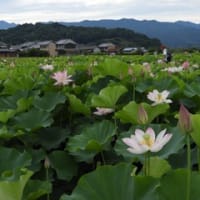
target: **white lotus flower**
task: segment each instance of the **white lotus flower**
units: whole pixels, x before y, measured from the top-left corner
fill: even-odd
[[[160,71],[166,71],[170,73],[177,73],[183,71],[183,67],[181,66],[177,67],[169,67],[162,70]]]
[[[162,130],[157,136],[156,138],[155,133],[153,129],[149,127],[144,133],[144,131],[140,129],[136,129],[135,131],[135,135],[131,135],[131,137],[129,138],[123,138],[122,140],[125,144],[129,146],[129,148],[127,149],[130,153],[137,154],[142,154],[149,151],[153,152],[157,152],[161,150],[164,146],[164,145],[168,143],[172,136],[173,135],[169,133],[165,134],[166,133],[166,129]]]
[[[115,110],[111,108],[103,108],[97,107],[96,109],[98,110],[93,113],[96,115],[100,115],[98,116],[106,115],[113,112]]]
[[[172,103],[172,100],[171,99],[167,99],[168,95],[169,95],[169,91],[165,90],[161,92],[160,92],[157,90],[153,90],[153,92],[149,92],[147,96],[148,99],[154,102],[152,105],[155,105],[165,103]]]
[[[44,65],[40,67],[41,69],[46,70],[52,71],[54,68],[54,66],[52,65],[47,65],[49,64],[45,65]]]

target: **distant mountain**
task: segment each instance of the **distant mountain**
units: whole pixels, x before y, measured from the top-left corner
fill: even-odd
[[[153,20],[141,20],[143,21],[132,19],[120,19],[118,20],[103,20],[91,21],[87,20],[79,22],[70,23],[66,22],[59,22],[62,24],[66,26],[71,26],[71,25],[75,26],[94,27],[99,27],[114,28],[118,27],[125,28],[132,30],[136,31],[134,32],[142,33],[146,35],[151,38],[157,38],[165,45],[172,48],[177,48],[200,47],[200,24],[196,24],[189,22],[180,21],[176,22],[161,22]]]
[[[97,45],[104,42],[112,42],[122,47],[133,46],[148,47],[156,48],[160,47],[161,43],[158,39],[149,39],[146,35],[137,33],[131,30],[122,28],[109,29],[105,28],[95,27],[88,27],[66,26],[62,25],[58,23],[36,23],[35,25],[31,24],[27,24],[19,25],[14,28],[12,28],[5,30],[0,30],[0,37],[1,41],[11,45],[18,44],[30,41],[37,41],[52,40],[56,41],[61,39],[70,38],[78,43],[82,44],[86,44]]]
[[[114,28],[124,28],[132,30],[136,33],[140,33],[145,35],[151,38],[156,38],[160,40],[162,44],[172,48],[187,48],[196,47],[200,48],[200,24],[185,21],[169,22],[161,22],[154,20],[144,20],[126,19],[112,20],[97,20],[95,21],[91,20],[87,20],[79,22],[58,22],[61,24],[67,26],[95,27]],[[6,29],[17,26],[16,24],[3,21],[0,21],[0,29]],[[43,23],[46,24],[53,24],[51,23]]]
[[[200,29],[200,24],[192,23],[193,22],[182,21],[178,21],[174,23],[181,25],[182,25],[186,27],[190,27]]]
[[[5,21],[1,20],[0,21],[0,30],[2,30],[10,28],[17,26],[16,25],[15,23],[9,23]]]

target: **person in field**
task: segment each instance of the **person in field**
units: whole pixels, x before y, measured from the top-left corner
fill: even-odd
[[[171,62],[172,58],[172,54],[171,53],[165,46],[161,46],[163,57],[164,62],[168,63]]]

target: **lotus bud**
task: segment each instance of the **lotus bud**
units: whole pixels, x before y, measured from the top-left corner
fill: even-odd
[[[181,104],[179,112],[179,119],[178,124],[181,129],[184,133],[189,133],[192,129],[191,117],[189,112],[186,107],[182,104]]]
[[[44,166],[47,170],[50,166],[50,161],[48,157],[46,157],[44,161]]]
[[[124,74],[120,73],[119,78],[121,81],[123,79],[123,75]]]
[[[148,115],[146,111],[142,105],[140,103],[138,110],[138,123],[141,124],[146,124],[148,121]]]
[[[128,70],[128,74],[132,76],[133,75],[133,71],[132,67],[129,67]]]

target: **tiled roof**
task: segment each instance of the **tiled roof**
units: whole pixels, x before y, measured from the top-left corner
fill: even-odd
[[[56,44],[70,44],[68,43],[72,44],[76,44],[76,42],[71,39],[63,39],[58,41],[57,40]]]

